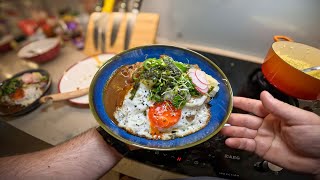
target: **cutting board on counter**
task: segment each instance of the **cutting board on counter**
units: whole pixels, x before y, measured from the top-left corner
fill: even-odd
[[[151,13],[139,13],[136,17],[135,23],[133,27],[129,48],[131,48],[144,45],[153,44],[155,43],[155,41],[158,29],[159,21],[159,14]],[[111,35],[114,18],[120,12],[114,12],[112,13],[107,13],[106,19],[104,23],[99,23],[98,27],[105,30],[105,49],[106,53],[119,53],[124,50],[127,21],[130,17],[135,15],[131,13],[123,13],[118,32],[116,40],[113,46],[110,45],[111,39]],[[100,48],[96,49],[94,43],[94,31],[95,25],[97,26],[96,20],[104,14],[99,12],[95,12],[91,14],[88,25],[86,35],[86,39],[85,44],[84,53],[90,56],[98,54],[103,53]],[[98,46],[101,47],[101,37],[99,34]]]

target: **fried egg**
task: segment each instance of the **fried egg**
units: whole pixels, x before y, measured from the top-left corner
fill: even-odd
[[[154,108],[157,104],[154,102],[149,100],[148,98],[150,94],[150,89],[141,82],[139,87],[137,90],[136,94],[132,100],[130,98],[130,90],[125,97],[123,103],[122,107],[117,107],[116,111],[114,112],[114,116],[118,123],[118,126],[124,129],[134,135],[151,139],[155,139],[168,140],[173,139],[179,137],[183,137],[198,131],[206,126],[210,119],[210,112],[208,108],[205,103],[208,97],[204,95],[196,98],[192,97],[182,109],[174,112],[180,113],[177,120],[171,127],[161,126],[165,128],[157,127],[150,118],[150,114],[151,110],[155,110],[155,112],[160,109],[158,107]],[[173,116],[177,114],[172,114]]]

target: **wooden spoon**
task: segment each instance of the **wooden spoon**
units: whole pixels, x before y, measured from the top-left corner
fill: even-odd
[[[83,96],[89,93],[89,88],[85,88],[83,89],[78,89],[74,91],[63,93],[61,93],[53,94],[41,97],[39,101],[40,103],[44,103],[56,101],[60,101],[64,100],[71,99]]]

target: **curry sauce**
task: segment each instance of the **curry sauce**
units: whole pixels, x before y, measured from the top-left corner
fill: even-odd
[[[116,108],[122,106],[124,99],[124,98],[128,92],[133,86],[132,75],[133,71],[135,71],[136,67],[135,65],[126,65],[128,66],[123,66],[116,70],[106,85],[104,89],[104,94],[103,99],[105,106],[104,106],[107,113],[110,118],[117,124],[117,122],[114,116],[114,112],[116,111]]]

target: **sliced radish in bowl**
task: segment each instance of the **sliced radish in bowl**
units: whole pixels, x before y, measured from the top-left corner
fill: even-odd
[[[206,77],[206,73],[200,70],[196,70],[195,73],[196,76],[198,80],[202,83],[206,85],[209,85],[208,81]]]
[[[194,73],[197,69],[192,68],[188,70],[188,73]]]
[[[195,73],[190,72],[189,75],[190,79],[191,77],[192,82],[195,86],[200,88],[201,89],[205,89],[209,87],[205,84],[204,84],[200,81],[199,80],[196,76]]]
[[[198,91],[203,94],[206,94],[208,91],[208,87],[207,87],[204,89],[198,88],[200,87],[195,87],[197,90]]]

